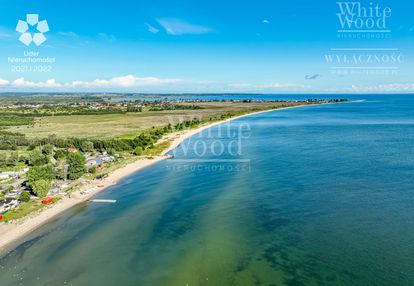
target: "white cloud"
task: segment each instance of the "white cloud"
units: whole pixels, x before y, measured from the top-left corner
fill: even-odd
[[[144,24],[147,26],[149,32],[155,34],[157,34],[159,31],[160,30],[147,23]]]
[[[177,79],[162,79],[154,77],[136,77],[132,75],[126,75],[128,76],[115,77],[108,80],[96,79],[92,81],[88,82],[82,81],[75,81],[71,83],[65,85],[65,86],[72,87],[97,88],[127,88],[138,87],[155,86],[169,84],[173,84],[181,81]]]
[[[316,89],[309,85],[285,83],[254,84],[250,83],[228,83],[207,80],[187,81],[170,78],[146,77],[137,77],[133,75],[126,75],[107,79],[102,79],[98,78],[94,80],[88,81],[59,82],[52,78],[44,81],[30,81],[22,77],[18,78],[13,81],[0,78],[0,86],[1,90],[20,90],[24,91],[37,90],[64,91],[71,92],[94,91],[128,91],[145,90],[153,92],[155,90],[174,91],[183,90],[187,92],[193,92],[196,90],[203,92],[214,90],[222,92],[232,92],[236,91],[245,92],[313,92],[333,92],[356,93],[414,93],[414,83],[401,83],[379,84],[366,85],[362,84],[356,84],[348,86],[335,87],[335,89]]]
[[[0,38],[11,38],[12,36],[12,35],[4,31],[0,31]]]
[[[257,91],[281,89],[302,89],[309,88],[309,86],[307,86],[299,84],[279,83],[263,84],[258,84],[238,83],[235,83],[227,85],[231,88],[241,90]]]
[[[279,89],[296,88],[307,88],[310,86],[300,85],[302,84],[297,84],[279,83],[274,83],[272,84],[267,84],[259,86],[259,87],[273,89]]]
[[[4,79],[0,78],[0,86],[5,86],[9,84],[9,81]]]
[[[212,31],[213,30],[208,27],[203,26],[189,23],[185,21],[178,19],[172,18],[168,18],[170,19],[157,19],[157,21],[165,30],[167,34],[174,35],[182,35],[191,34],[195,35],[200,34],[206,34],[212,32]]]
[[[64,83],[59,83],[54,79],[50,79],[43,81],[36,82],[27,80],[24,78],[19,78],[11,82],[0,78],[0,86],[5,87],[10,87],[16,89],[63,89],[67,90],[92,89],[104,89],[117,88],[121,89],[145,87],[156,87],[171,84],[179,83],[182,80],[176,79],[162,79],[155,77],[136,77],[132,75],[125,75],[127,76],[114,77],[110,79],[96,79],[92,81],[76,81]]]
[[[48,79],[47,81],[43,82],[37,82],[27,81],[23,78],[18,78],[11,83],[12,87],[19,88],[58,88],[62,87],[62,85],[58,83],[57,83],[55,79]]]
[[[98,36],[104,40],[109,42],[113,42],[117,39],[116,38],[114,35],[110,34],[102,33],[98,33]]]
[[[245,83],[234,83],[227,85],[231,88],[236,89],[243,89],[252,88],[253,86],[253,85]]]
[[[73,32],[58,32],[58,35],[65,37],[72,38],[80,39],[80,37],[77,33]]]
[[[387,84],[369,85],[352,85],[348,90],[355,92],[414,92],[414,83],[395,83],[391,84]]]
[[[270,24],[270,21],[266,19],[265,18],[262,22],[265,24]]]
[[[211,80],[200,80],[196,82],[197,84],[206,85],[219,83],[217,81]]]
[[[0,27],[0,38],[10,38],[15,37],[15,33],[17,33],[13,30],[7,29],[9,28]]]

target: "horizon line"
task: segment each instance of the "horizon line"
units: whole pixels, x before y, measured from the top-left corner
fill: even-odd
[[[49,91],[45,92],[41,91],[20,91],[16,92],[0,92],[0,96],[3,95],[22,94],[39,95],[43,94],[48,95],[75,95],[79,94],[96,95],[103,95],[107,96],[114,95],[140,95],[144,96],[153,95],[163,96],[180,95],[296,95],[294,94],[303,95],[313,95],[317,94],[338,95],[354,94],[379,95],[414,95],[414,91],[406,92],[397,91],[377,92],[343,92],[345,91],[338,92],[324,91],[306,92],[294,92],[273,93],[241,92],[172,92],[168,93],[162,92],[163,93],[153,92],[98,92],[59,92]]]

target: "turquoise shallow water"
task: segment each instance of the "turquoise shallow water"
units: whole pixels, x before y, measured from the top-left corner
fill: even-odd
[[[239,119],[228,125],[214,128],[188,141],[175,152],[176,159],[163,162],[127,178],[119,184],[98,195],[99,198],[116,199],[116,204],[85,203],[67,212],[32,235],[26,241],[0,260],[0,285],[369,285],[414,285],[414,99],[408,96],[370,96],[366,102],[308,107],[265,113]],[[238,145],[238,135],[243,137]]]

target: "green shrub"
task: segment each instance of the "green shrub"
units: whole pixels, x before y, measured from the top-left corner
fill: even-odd
[[[67,156],[68,170],[68,177],[70,180],[74,180],[78,179],[84,175],[86,171],[86,167],[85,166],[86,160],[83,154],[79,152],[75,152],[77,153],[69,153],[68,158]]]
[[[34,166],[39,166],[44,165],[49,163],[49,157],[41,152],[39,149],[36,149],[29,153],[29,165]]]
[[[88,170],[89,173],[92,174],[96,173],[97,169],[96,166],[91,166]]]
[[[19,198],[20,201],[23,202],[28,202],[30,201],[30,197],[31,197],[29,192],[25,191],[23,192],[22,192]]]
[[[143,148],[139,146],[135,148],[134,153],[136,156],[141,156],[143,153]]]
[[[48,193],[52,186],[52,184],[50,181],[44,180],[39,180],[32,183],[32,188],[34,193],[37,197],[41,198],[45,197]]]
[[[34,166],[30,168],[26,175],[26,177],[28,180],[28,185],[31,186],[36,181],[43,180],[52,181],[55,177],[53,165],[49,164],[48,165],[40,166]]]
[[[13,186],[9,186],[5,189],[5,193],[8,193],[14,190],[14,187]]]

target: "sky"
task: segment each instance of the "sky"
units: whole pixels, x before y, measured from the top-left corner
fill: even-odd
[[[150,1],[112,0],[99,1],[13,0],[0,0],[0,92],[35,92],[39,91],[62,92],[125,92],[148,93],[303,93],[414,92],[414,20],[412,16],[414,1],[410,0],[356,0],[352,2],[341,0],[257,0],[253,1],[233,0],[154,0]],[[19,40],[22,35],[28,33],[31,38],[37,33],[46,39],[38,47],[34,41],[27,45]],[[28,29],[17,29],[19,20],[27,24]],[[31,25],[27,14],[39,16]],[[48,29],[38,28],[41,21],[46,21]]]

